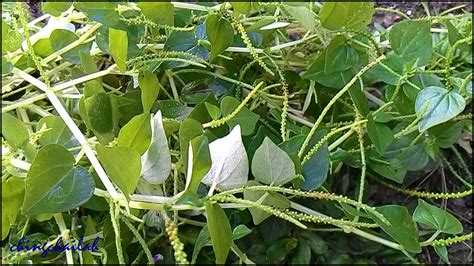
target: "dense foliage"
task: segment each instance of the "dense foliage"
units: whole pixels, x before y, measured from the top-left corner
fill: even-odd
[[[472,15],[459,6],[441,13],[412,18],[399,11],[374,7],[373,2],[277,3],[236,2],[216,4],[210,3],[149,2],[127,3],[103,2],[49,2],[41,4],[43,15],[35,19],[23,3],[2,3],[2,263],[286,263],[379,263],[428,262],[425,250],[447,263],[451,258],[447,246],[472,239],[472,233],[446,205],[447,201],[472,195],[471,151],[472,125]],[[55,243],[61,236],[64,243],[81,240],[91,245],[98,236],[98,250],[54,252],[43,254],[42,250],[14,251],[11,247],[23,239],[33,243]],[[371,21],[375,12],[390,12],[401,16],[401,21],[387,28]]]

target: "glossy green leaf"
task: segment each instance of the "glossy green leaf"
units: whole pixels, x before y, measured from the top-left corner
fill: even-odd
[[[173,31],[167,39],[164,46],[164,50],[169,51],[180,51],[189,53],[194,55],[206,61],[210,59],[210,55],[209,51],[200,44],[194,34],[194,32],[187,32]],[[171,68],[182,67],[190,64],[183,62],[170,62],[166,64],[166,67]],[[183,56],[182,58],[192,61],[197,61],[195,58]]]
[[[202,180],[203,183],[211,187],[215,187],[220,190],[228,190],[241,187],[246,183],[248,179],[249,165],[246,151],[242,141],[240,126],[238,124],[227,136],[217,139],[209,144],[209,148],[212,164],[211,168]]]
[[[25,189],[25,180],[22,178],[14,176],[2,180],[2,241],[6,238],[12,225],[16,225],[17,215],[20,211],[23,201]]]
[[[145,153],[142,155],[141,160],[142,165],[141,174],[146,181],[152,184],[160,184],[165,182],[171,171],[171,157],[166,136],[163,125],[161,113],[159,110],[151,120],[151,142]],[[148,129],[142,128],[137,131],[142,133]]]
[[[346,28],[356,30],[362,29],[368,25],[371,21],[373,15],[375,11],[373,2],[325,2],[319,14],[322,26],[327,29],[334,30],[338,30],[342,28]]]
[[[233,233],[232,233],[234,241],[244,237],[248,235],[253,231],[243,224],[240,224],[233,229]]]
[[[109,2],[74,2],[74,7],[81,11],[86,13],[89,19],[100,23],[108,27],[116,25],[119,21],[119,12],[115,9],[117,9],[117,3]]]
[[[96,145],[96,149],[98,157],[109,177],[127,196],[133,193],[137,185],[140,175],[141,169],[140,154],[134,149],[127,147],[107,147],[100,145]]]
[[[58,51],[73,42],[79,39],[76,34],[70,31],[62,29],[55,29],[51,34],[50,38],[51,46],[54,51]],[[80,57],[81,52],[88,54],[91,48],[92,42],[81,44],[66,52],[61,55],[65,60],[74,64],[78,64],[81,62]]]
[[[140,72],[138,76],[138,82],[142,92],[141,94],[141,98],[143,106],[143,109],[145,113],[149,112],[159,93],[159,83],[158,79],[154,73],[147,71],[143,71],[145,72]]]
[[[188,156],[189,160],[188,165],[188,172],[186,178],[186,191],[197,192],[200,183],[202,179],[209,171],[211,167],[212,163],[210,155],[208,138],[202,135],[197,137],[190,141]]]
[[[418,125],[420,132],[423,132],[432,127],[447,121],[453,118],[464,110],[466,103],[463,97],[454,91],[449,91],[443,88],[434,86],[430,86],[420,91],[416,99],[415,110],[418,116],[421,116],[426,104],[428,105],[426,111],[425,111],[421,120]]]
[[[209,114],[213,120],[215,120],[219,119],[221,115],[221,111],[218,107],[207,102],[204,102],[205,105],[207,110],[208,110]]]
[[[87,169],[79,166],[74,167],[75,160],[73,155],[62,146],[55,144],[49,144],[40,149],[31,166],[27,176],[25,194],[22,210],[24,214],[30,215],[46,213],[57,213],[71,210],[81,205],[86,202],[92,197],[94,190],[94,179]]]
[[[451,234],[459,234],[463,232],[463,227],[459,220],[451,214],[444,210],[440,208],[430,204],[421,199],[418,199],[418,205],[413,214],[413,221],[426,226],[431,229],[439,230],[444,233]]]
[[[279,186],[287,183],[295,177],[295,167],[292,160],[286,152],[281,149],[270,140],[270,138],[266,137],[260,147],[256,151],[252,160],[252,173],[257,181],[269,185]]]
[[[90,97],[81,99],[84,102],[82,107],[80,103],[80,110],[81,116],[86,124],[94,133],[97,137],[100,143],[106,144],[114,139],[118,126],[117,108],[116,104],[109,94],[103,93],[98,93]]]
[[[8,113],[2,113],[2,131],[1,133],[3,138],[11,145],[16,148],[19,148],[28,141],[29,137],[29,133],[26,127],[22,121],[14,116]]]
[[[408,212],[407,208],[403,206],[393,205],[386,205],[388,206],[377,207],[376,210],[382,214],[388,221],[391,224],[389,225],[383,222],[372,214],[371,215],[373,220],[389,235],[394,239],[409,252],[420,253],[421,251],[420,243],[418,241],[418,231],[414,222],[412,221],[411,216]]]
[[[61,13],[69,9],[72,4],[72,2],[68,2],[64,1],[66,2],[45,2],[42,4],[42,8],[43,12],[50,14],[53,16],[57,16],[56,17],[61,15]]]
[[[436,143],[442,148],[448,148],[455,144],[462,133],[463,125],[462,121],[456,122],[447,122],[431,127],[428,131],[429,135],[434,137]]]
[[[428,21],[416,21],[406,20],[394,25],[389,32],[389,39],[393,50],[405,60],[405,62],[410,62],[417,59],[418,61],[418,66],[422,66],[426,64],[430,61],[433,52],[432,43],[432,37],[430,31],[431,23]]]
[[[448,251],[446,246],[435,246],[433,247],[436,253],[445,263],[450,264],[448,256]]]
[[[368,116],[367,128],[368,134],[372,142],[375,146],[376,151],[381,155],[383,155],[385,151],[390,145],[394,139],[394,135],[391,129],[387,126],[382,123],[375,122],[372,114]]]
[[[214,253],[216,257],[215,264],[225,264],[230,248],[233,243],[232,236],[232,231],[227,217],[225,213],[222,209],[218,204],[212,204],[207,202],[205,206],[207,217],[207,224],[213,247]]]
[[[47,128],[48,131],[44,132],[38,140],[41,145],[54,144],[64,145],[69,142],[72,136],[72,133],[64,122],[61,117],[57,116],[47,116],[39,120],[37,126],[37,131],[43,128]]]
[[[348,92],[355,106],[360,114],[364,117],[368,116],[369,110],[369,105],[368,100],[360,86],[352,86],[349,90]]]
[[[122,127],[119,133],[117,141],[117,146],[122,147],[128,147],[134,149],[141,155],[147,150],[150,144],[151,139],[152,135],[151,120],[151,116],[149,113],[145,113],[136,116],[131,119],[124,127]]]
[[[174,6],[169,2],[162,1],[164,2],[138,2],[138,6],[146,17],[155,23],[159,25],[165,25],[174,26]]]
[[[410,145],[409,147],[404,147],[403,151],[401,151],[400,155],[397,157],[403,164],[405,168],[409,171],[415,171],[423,169],[428,163],[429,162],[429,158],[428,154],[425,149],[426,145],[422,144],[418,144],[414,145]]]
[[[211,43],[211,55],[210,59],[213,60],[221,53],[232,44],[233,41],[234,31],[230,22],[224,18],[216,14],[212,14],[207,16],[205,23],[206,25],[206,33]]]
[[[127,57],[128,43],[128,39],[127,32],[125,31],[112,28],[109,28],[109,49],[112,56],[116,64],[118,69],[123,73],[125,72],[127,67],[126,65]]]
[[[257,123],[259,119],[259,116],[251,111],[246,107],[244,106],[240,112],[233,118],[226,122],[229,127],[233,128],[237,125],[240,125],[242,129],[242,135],[246,136],[251,134],[254,130]],[[239,106],[240,102],[236,99],[230,96],[225,96],[222,100],[220,105],[221,107],[222,116],[225,116],[231,113]]]

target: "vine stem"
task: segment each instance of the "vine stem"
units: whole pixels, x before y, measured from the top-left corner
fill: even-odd
[[[93,150],[89,145],[85,137],[65,109],[59,99],[53,91],[44,83],[35,78],[28,74],[16,68],[11,71],[14,73],[46,93],[47,97],[65,123],[71,131],[74,136],[79,142],[83,147],[85,153],[95,170],[102,182],[113,199],[116,200],[121,198],[119,194],[105,172],[95,154]]]
[[[305,140],[298,153],[298,156],[301,158],[303,155],[305,149],[308,145],[313,135],[315,134],[316,130],[329,110],[342,95],[349,90],[352,85],[357,81],[359,77],[363,75],[364,73],[377,64],[382,60],[386,58],[386,55],[381,55],[373,61],[359,71],[344,87],[344,88],[339,91],[331,100],[326,106],[321,113]]]
[[[62,236],[63,236],[65,242],[68,242],[69,240],[69,231],[66,226],[62,215],[61,213],[57,213],[59,214],[54,214],[54,217],[58,226]],[[72,257],[72,252],[70,249],[66,249],[66,258],[67,264],[74,264],[73,255]]]

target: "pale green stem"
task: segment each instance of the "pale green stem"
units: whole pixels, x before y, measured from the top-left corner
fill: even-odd
[[[54,217],[58,226],[62,236],[63,236],[64,242],[68,243],[69,241],[69,233],[65,234],[65,232],[69,232],[69,231],[66,226],[62,215],[61,213],[57,214],[54,214]],[[74,264],[73,256],[72,255],[72,251],[68,249],[66,249],[66,258],[67,264]]]

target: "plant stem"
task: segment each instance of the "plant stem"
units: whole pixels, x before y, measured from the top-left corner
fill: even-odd
[[[358,79],[362,75],[371,68],[377,64],[382,60],[385,59],[385,54],[377,58],[359,71],[351,80],[351,81],[342,88],[330,101],[325,107],[322,111],[320,115],[306,138],[297,155],[301,158],[303,155],[304,151],[309,143],[312,137],[315,133],[318,127],[329,110],[340,97],[351,88],[351,87]]]
[[[54,214],[54,217],[65,242],[69,242],[69,231],[66,226],[62,215],[61,213],[57,214]],[[70,249],[66,249],[66,258],[67,264],[74,264],[73,255],[72,257],[72,252]]]

